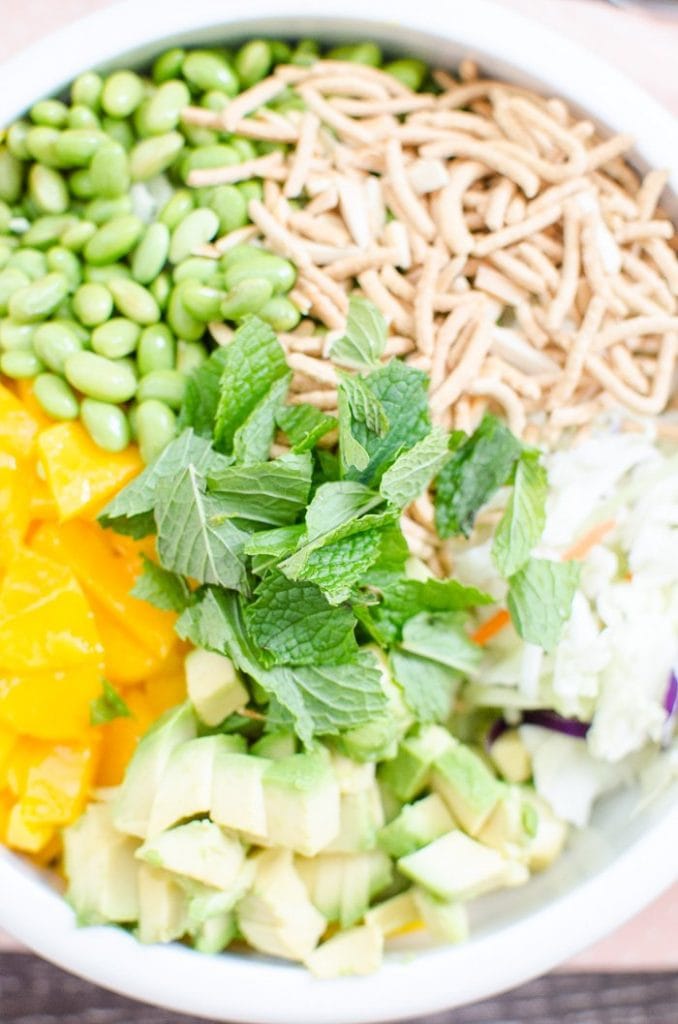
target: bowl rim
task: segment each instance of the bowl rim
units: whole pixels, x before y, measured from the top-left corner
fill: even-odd
[[[410,957],[394,956],[376,976],[318,983],[303,970],[244,956],[209,957],[178,946],[140,948],[128,933],[109,928],[77,930],[72,913],[59,894],[35,878],[35,873],[8,851],[0,850],[0,924],[34,951],[71,972],[110,989],[178,1012],[253,1024],[357,1024],[419,1016],[486,997],[534,977],[602,937],[649,903],[678,877],[674,848],[678,825],[678,800],[673,800],[660,820],[605,868],[518,921],[456,948],[438,948]],[[442,24],[437,0],[419,0],[415,6],[400,0],[371,0],[368,13],[360,0],[249,0],[246,16],[219,0],[165,0],[160,16],[157,0],[126,0],[96,12],[41,39],[4,64],[0,76],[0,125],[9,121],[42,95],[49,95],[82,70],[107,63],[144,46],[158,48],[173,35],[234,26],[248,27],[264,20],[352,25],[359,33],[403,35],[409,30],[481,52],[488,61],[518,69],[587,111],[610,128],[634,132],[642,158],[653,166],[669,166],[678,146],[678,121],[639,87],[585,49],[492,0],[454,0],[447,8],[449,23]],[[607,87],[592,95],[591,86],[604,81]]]

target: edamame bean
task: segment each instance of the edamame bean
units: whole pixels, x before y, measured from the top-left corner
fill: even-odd
[[[233,147],[223,144],[200,146],[200,147],[188,152],[181,162],[181,173],[184,181],[188,181],[192,171],[202,169],[208,169],[227,166],[232,166],[241,162],[241,158]]]
[[[54,167],[63,166],[56,152],[56,145],[62,133],[58,130],[47,126],[33,126],[28,131],[26,138],[26,145],[31,158],[47,166]]]
[[[55,246],[47,251],[47,264],[48,270],[62,273],[67,278],[71,291],[75,291],[81,283],[82,277],[81,265],[79,260],[69,249],[59,246]]]
[[[53,272],[19,289],[11,296],[8,307],[11,318],[19,323],[34,322],[44,319],[57,309],[67,296],[69,288],[68,281],[63,274]]]
[[[195,248],[210,241],[217,233],[219,226],[219,219],[216,213],[210,209],[204,208],[198,208],[190,213],[172,232],[169,253],[169,261],[175,264],[180,262],[191,254]]]
[[[123,196],[127,193],[130,183],[130,177],[127,154],[122,145],[115,141],[111,141],[102,144],[94,154],[90,167],[91,181],[96,194],[102,197],[111,198]]]
[[[273,56],[270,44],[264,40],[252,40],[241,47],[235,56],[234,67],[243,88],[248,88],[267,76],[273,62]]]
[[[75,252],[80,252],[96,232],[97,228],[96,224],[86,220],[82,221],[78,221],[65,228],[60,236],[59,240],[61,244]]]
[[[109,288],[102,284],[94,282],[88,282],[80,286],[73,296],[73,309],[80,322],[87,327],[96,327],[109,319],[113,310],[113,298]]]
[[[132,212],[133,205],[130,195],[123,195],[116,198],[105,198],[99,197],[90,200],[85,207],[84,212],[87,219],[100,226],[117,217],[124,216]]]
[[[292,55],[292,48],[288,43],[282,40],[269,40],[268,42],[271,50],[273,62],[274,64],[285,63],[289,63]]]
[[[76,198],[83,199],[90,199],[94,194],[94,190],[89,169],[82,168],[71,174],[69,180],[69,188],[71,192]]]
[[[85,351],[73,355],[67,359],[65,366],[65,376],[71,385],[88,397],[105,402],[120,403],[128,401],[135,395],[137,384],[135,374],[128,364],[119,361],[115,361],[94,353]]]
[[[164,402],[171,408],[178,410],[181,406],[186,391],[186,377],[177,370],[171,369],[154,370],[144,376],[139,383],[137,390],[137,401],[141,402],[152,399]]]
[[[91,344],[94,352],[109,359],[119,359],[129,355],[135,351],[141,332],[139,325],[123,317],[115,317],[94,328],[91,338]]]
[[[101,126],[104,133],[110,140],[119,143],[129,154],[135,143],[136,139],[134,131],[128,121],[114,118],[104,117]]]
[[[196,319],[206,323],[214,320],[221,319],[221,311],[222,303],[227,297],[222,290],[194,280],[187,280],[182,291],[182,301],[187,311]]]
[[[45,276],[48,271],[47,259],[44,253],[35,248],[29,247],[23,247],[13,252],[7,264],[8,267],[20,270],[27,275],[29,282]]]
[[[256,313],[272,299],[273,287],[271,281],[264,278],[249,277],[239,281],[229,292],[227,296],[221,304],[221,314],[225,319],[237,320],[248,314]]]
[[[226,234],[236,229],[244,226],[248,223],[247,202],[241,191],[235,185],[225,184],[215,188],[209,204],[219,218],[219,234]]]
[[[60,128],[66,123],[68,117],[69,109],[63,102],[55,99],[47,99],[36,102],[30,110],[29,115],[34,124]]]
[[[0,315],[5,315],[8,310],[8,305],[12,295],[29,284],[31,279],[23,270],[16,267],[8,267],[0,272]]]
[[[135,73],[129,70],[121,70],[112,73],[105,81],[101,95],[101,104],[105,112],[112,117],[121,118],[129,117],[141,102],[144,94],[144,86],[140,77]]]
[[[303,66],[307,66],[315,62],[318,58],[320,54],[320,49],[318,44],[315,40],[309,39],[301,39],[293,51],[290,59],[291,63]]]
[[[170,132],[163,135],[157,135],[141,141],[134,146],[130,154],[129,163],[131,176],[133,181],[144,181],[165,171],[174,162],[184,146],[184,137],[178,132]]]
[[[158,220],[172,230],[193,210],[195,205],[193,195],[188,189],[179,189],[167,202],[158,214]]]
[[[216,131],[202,127],[193,125],[185,124],[182,129],[188,145],[195,148],[217,144],[219,141],[219,136]]]
[[[385,65],[383,70],[389,73],[410,89],[417,92],[422,86],[428,72],[428,67],[424,62],[413,58],[408,59],[402,59],[393,61]]]
[[[10,245],[6,243],[8,242],[4,239],[0,241],[0,269],[3,269],[7,264],[14,250],[14,248]]]
[[[157,322],[160,318],[160,311],[156,301],[150,292],[140,284],[132,280],[116,279],[109,282],[108,286],[112,294],[117,308],[122,315],[143,326]]]
[[[263,199],[263,186],[260,180],[256,179],[251,179],[246,181],[241,182],[236,186],[242,195],[246,202],[248,202],[252,199],[256,199],[260,201]]]
[[[284,296],[276,295],[257,311],[257,316],[270,324],[274,331],[282,333],[292,331],[299,323],[301,315],[297,308]]]
[[[160,454],[176,434],[176,418],[170,407],[159,401],[151,399],[138,404],[135,414],[135,426],[141,456],[144,462],[148,464]]]
[[[29,171],[28,180],[29,195],[40,212],[47,214],[62,214],[67,210],[69,203],[68,191],[64,179],[58,171],[35,163]]]
[[[34,377],[42,371],[43,367],[40,361],[32,351],[28,350],[16,350],[5,352],[0,358],[0,370],[7,376],[13,379],[30,379]]]
[[[167,307],[166,316],[168,324],[176,336],[189,341],[198,341],[204,333],[204,324],[189,314],[183,302],[183,290],[189,282],[183,281],[174,287],[170,295]]]
[[[130,429],[129,422],[124,412],[116,405],[90,398],[86,398],[82,401],[81,410],[81,418],[85,428],[94,442],[101,448],[107,451],[116,452],[124,450],[130,442]]]
[[[159,85],[168,80],[175,78],[181,74],[186,51],[180,48],[173,48],[165,52],[158,57],[153,64],[152,73],[153,80]]]
[[[137,364],[140,374],[144,376],[155,371],[173,369],[175,362],[175,342],[172,333],[165,324],[159,323],[147,327],[142,331],[137,348]],[[2,336],[0,327],[0,342]]]
[[[166,272],[161,272],[149,286],[149,290],[158,304],[159,308],[163,311],[165,310],[168,302],[172,287],[170,277]]]
[[[64,379],[52,373],[41,373],[35,379],[33,386],[33,392],[36,400],[41,407],[48,415],[57,420],[73,420],[77,418],[79,413],[79,404],[73,391]]]
[[[253,142],[247,138],[235,136],[230,140],[229,144],[238,155],[240,160],[244,162],[248,160],[255,159],[258,155],[257,150]]]
[[[163,223],[157,222],[150,225],[146,230],[134,253],[132,260],[132,276],[141,284],[150,284],[162,270],[168,259],[170,240],[170,229]]]
[[[185,82],[178,80],[169,80],[160,85],[157,91],[137,110],[137,128],[142,135],[160,135],[174,130],[178,126],[182,109],[190,103],[190,92]]]
[[[20,160],[5,147],[1,145],[0,150],[0,199],[10,204],[16,203],[21,197],[23,186],[23,166]],[[35,130],[31,128],[28,135]]]
[[[13,123],[7,130],[6,143],[9,152],[16,158],[23,161],[31,158],[26,143],[27,134],[30,128],[30,124],[24,120],[20,120]]]
[[[184,59],[182,69],[183,77],[198,91],[220,90],[231,96],[235,96],[239,90],[239,83],[235,73],[224,56],[214,51],[204,50],[192,50]]]
[[[89,330],[73,317],[68,317],[62,317],[51,320],[49,323],[55,323],[66,328],[71,331],[76,338],[81,342],[82,347],[89,346],[90,334]]]
[[[271,282],[274,292],[287,292],[292,288],[296,279],[296,270],[288,260],[253,246],[240,245],[228,250],[221,259],[226,287],[230,289],[243,280],[254,277],[267,279]]]
[[[176,265],[173,276],[175,283],[187,280],[194,280],[203,283],[213,281],[217,278],[222,279],[219,262],[215,260],[202,257],[189,257]]]
[[[35,331],[34,325],[30,324],[16,324],[8,319],[3,319],[0,323],[0,347],[3,351],[26,350],[31,350],[33,347],[33,339]]]
[[[100,131],[92,128],[71,128],[57,134],[50,145],[55,159],[59,166],[66,168],[80,168],[88,166],[98,148],[105,139],[105,135]],[[29,132],[27,141],[29,148],[35,147],[34,136],[35,128]]]
[[[33,338],[33,345],[35,353],[50,370],[57,374],[63,374],[66,360],[83,349],[83,344],[72,329],[63,323],[54,321],[41,324],[35,331]]]
[[[67,123],[67,128],[72,129],[86,129],[99,130],[101,126],[99,119],[96,114],[90,107],[83,105],[77,105],[72,107],[69,111]]]
[[[94,109],[98,109],[103,87],[103,82],[100,76],[94,72],[89,71],[82,74],[74,81],[71,87],[71,99],[73,103],[85,105]]]
[[[30,247],[44,249],[59,241],[63,232],[68,228],[77,223],[77,219],[71,214],[60,214],[46,215],[33,221],[30,228],[24,234],[22,240],[23,244]]]
[[[84,251],[85,260],[94,265],[99,266],[113,262],[128,254],[135,247],[144,229],[143,221],[131,214],[116,218],[101,226],[86,245]]]
[[[352,44],[336,47],[328,52],[327,58],[331,60],[345,61],[355,63],[376,67],[380,66],[382,62],[382,53],[380,48],[376,44],[369,42]]]
[[[179,372],[186,376],[190,374],[207,360],[208,354],[205,347],[202,343],[198,342],[179,341],[177,353],[177,368]]]
[[[220,112],[227,107],[231,99],[224,93],[217,90],[211,90],[203,95],[200,102],[200,105],[215,112]]]
[[[92,266],[86,265],[84,269],[84,280],[88,282],[104,284],[108,284],[111,280],[120,278],[131,279],[131,272],[128,266],[118,263],[113,263],[100,266]]]

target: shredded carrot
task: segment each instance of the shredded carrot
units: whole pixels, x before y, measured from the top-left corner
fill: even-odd
[[[472,636],[472,640],[477,644],[483,646],[503,629],[510,621],[510,615],[506,609],[500,609],[478,628]]]
[[[594,526],[581,537],[562,554],[562,561],[577,560],[583,560],[593,548],[602,542],[609,533],[616,528],[616,521],[612,519],[601,522]]]

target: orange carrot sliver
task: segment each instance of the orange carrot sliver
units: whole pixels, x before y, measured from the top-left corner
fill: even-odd
[[[611,519],[602,522],[594,526],[568,548],[561,556],[563,561],[576,560],[583,560],[593,548],[602,542],[602,541],[611,531],[615,529],[617,524],[615,520]]]
[[[500,609],[478,628],[472,635],[472,640],[477,644],[483,646],[509,624],[510,620],[509,612],[505,609]]]

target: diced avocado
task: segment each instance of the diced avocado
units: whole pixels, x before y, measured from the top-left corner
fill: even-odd
[[[492,847],[510,858],[522,859],[523,853],[536,831],[537,813],[533,806],[525,800],[522,790],[516,786],[508,786],[478,834],[478,839],[485,844]]]
[[[332,768],[339,787],[340,793],[344,795],[357,793],[371,787],[375,779],[376,773],[376,765],[372,762],[357,762],[335,751],[331,755]]]
[[[230,658],[207,650],[196,649],[190,652],[185,659],[185,666],[188,696],[199,718],[208,726],[216,726],[231,714],[248,703],[249,694]]]
[[[184,891],[171,874],[141,863],[138,874],[139,912],[137,932],[138,939],[143,943],[167,943],[184,936],[188,930],[188,899]]]
[[[215,823],[223,827],[248,833],[248,836],[266,838],[267,834],[267,824],[263,782],[264,774],[272,762],[251,755],[219,751],[215,759],[211,800],[211,809],[210,816]]]
[[[368,975],[377,971],[381,967],[383,956],[383,936],[379,929],[370,925],[363,925],[339,933],[328,940],[311,953],[304,963],[316,977],[323,979],[360,975]]]
[[[507,782],[517,784],[526,782],[532,777],[532,767],[530,755],[521,738],[517,729],[508,729],[491,744],[490,751],[490,756],[498,772]]]
[[[295,868],[291,850],[265,850],[254,857],[256,872],[251,889],[237,905],[236,914],[239,930],[252,947],[265,953],[294,960],[305,960],[316,946],[326,927],[326,920],[312,904],[305,887]]]
[[[237,934],[236,915],[231,911],[208,918],[196,929],[192,936],[194,948],[198,951],[204,953],[216,954],[222,952],[233,940]]]
[[[239,736],[214,735],[192,739],[178,747],[172,752],[158,786],[149,817],[147,835],[154,836],[182,820],[199,815],[207,815],[210,811],[215,761],[219,753],[230,753],[239,747]]]
[[[527,872],[515,871],[515,866],[522,869],[522,865],[515,865],[496,851],[483,845],[459,830],[455,830],[417,851],[398,860],[398,870],[442,900],[465,900],[494,889],[518,883],[518,879]]]
[[[471,835],[477,835],[504,793],[504,787],[491,773],[478,755],[465,746],[458,744],[435,759],[431,777],[431,786],[441,797],[459,824]]]
[[[412,891],[412,897],[419,915],[431,937],[442,942],[454,943],[463,942],[468,938],[469,930],[468,915],[464,904],[454,901],[441,901],[424,889],[415,886]]]
[[[419,921],[421,916],[412,894],[413,890],[409,887],[407,890],[376,905],[365,914],[365,923],[376,926],[385,937],[415,927]]]
[[[372,650],[380,667],[382,689],[387,699],[387,705],[379,718],[343,733],[338,742],[343,753],[349,757],[361,762],[375,762],[396,756],[398,744],[412,724],[413,717],[404,700],[401,689],[392,679],[385,656],[379,648],[369,645],[366,649]]]
[[[394,820],[381,829],[378,839],[378,846],[395,859],[409,854],[451,831],[454,827],[454,822],[442,800],[434,793],[414,803],[406,805]]]
[[[307,888],[311,901],[327,920],[340,922],[341,927],[348,927],[360,920],[368,909],[372,898],[385,889],[391,882],[392,870],[389,858],[380,851],[370,851],[365,853],[343,854],[321,854],[312,858],[300,857],[296,859],[297,870]]]
[[[338,833],[328,845],[323,848],[323,852],[356,852],[375,849],[378,833],[384,823],[384,815],[379,787],[374,780],[370,787],[359,791],[346,793],[340,797],[340,823]]]
[[[175,749],[196,736],[197,726],[195,715],[190,704],[186,703],[167,711],[141,740],[127,768],[124,781],[113,804],[113,822],[117,830],[142,838],[146,836],[151,808],[170,757]]]
[[[272,760],[277,760],[294,755],[297,751],[297,739],[293,732],[286,731],[264,734],[251,748],[251,753],[256,756]]]
[[[394,759],[380,766],[379,778],[390,787],[395,795],[403,802],[410,802],[426,788],[429,782],[430,770],[434,760],[446,751],[455,746],[456,742],[446,729],[438,725],[422,726],[417,733],[403,740]]]
[[[386,784],[379,779],[378,784],[380,792],[382,806],[384,811],[384,817],[385,823],[388,823],[396,818],[403,806],[403,802],[397,798],[390,786]]]
[[[311,857],[328,844],[338,834],[340,822],[340,803],[339,790],[327,751],[321,746],[311,751],[268,763],[263,779],[268,841],[273,845],[285,847]]]
[[[146,841],[136,854],[137,858],[151,865],[223,890],[228,889],[235,881],[245,860],[245,849],[238,839],[226,835],[219,826],[210,821],[190,821]]]
[[[256,860],[250,857],[244,863],[237,876],[227,890],[218,890],[194,882],[189,886],[186,879],[179,879],[189,898],[188,918],[192,932],[211,917],[224,915],[231,911],[245,894],[252,886],[256,872]]]
[[[139,912],[137,885],[138,864],[134,855],[138,844],[137,840],[116,831],[112,824],[110,804],[92,804],[78,820],[63,832],[65,873],[68,880],[67,900],[73,908],[80,924],[93,924],[109,922],[131,923],[137,920]]]
[[[534,813],[531,822],[528,818],[528,829],[531,824],[532,836],[525,849],[525,859],[530,870],[535,871],[544,870],[554,862],[560,854],[566,842],[569,830],[569,826],[555,815],[548,804],[544,800],[531,790],[524,790],[525,804],[532,809]]]

